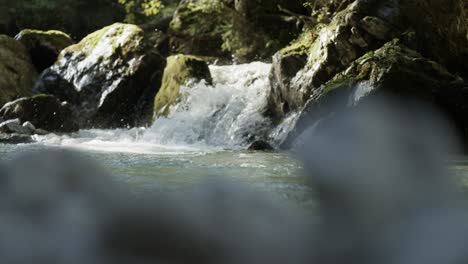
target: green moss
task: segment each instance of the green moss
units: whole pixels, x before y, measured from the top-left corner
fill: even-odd
[[[25,29],[20,32],[16,37],[16,39],[20,40],[23,44],[27,46],[34,45],[34,42],[39,41],[47,44],[56,50],[59,51],[73,44],[73,41],[70,36],[63,32],[55,30],[43,31],[39,30]]]
[[[315,30],[319,30],[318,26],[314,31],[308,31],[304,32],[295,40],[288,46],[284,48],[279,51],[282,56],[294,55],[298,55],[300,56],[304,55],[308,56],[313,43],[316,37],[315,34]]]
[[[169,113],[169,106],[170,106],[178,102],[180,93],[180,87],[192,79],[199,80],[205,79],[209,84],[211,81],[211,77],[208,66],[205,61],[204,61],[198,57],[186,55],[176,55],[167,58],[167,65],[164,71],[162,83],[161,87],[155,98],[154,109],[156,116],[167,116]]]
[[[85,54],[89,54],[99,43],[105,37],[111,40],[111,42],[107,44],[112,48],[112,53],[115,53],[116,49],[121,48],[122,53],[125,54],[129,50],[133,50],[133,49],[143,37],[144,33],[142,29],[135,25],[119,23],[116,23],[88,35],[83,40],[67,49],[69,51],[75,52],[76,51],[81,51],[85,53]],[[131,36],[127,37],[125,41],[129,41],[126,46],[122,46],[116,43],[117,37],[122,34],[126,30],[131,30]]]
[[[4,35],[0,35],[0,107],[7,102],[17,98],[32,94],[32,88],[37,78],[37,74],[32,64],[28,53],[25,47],[18,41]]]

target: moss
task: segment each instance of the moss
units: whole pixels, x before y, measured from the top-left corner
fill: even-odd
[[[120,23],[116,23],[102,29],[92,33],[85,37],[83,40],[76,44],[67,48],[67,51],[72,52],[76,52],[80,51],[86,53],[84,54],[89,54],[104,38],[111,39],[111,43],[105,43],[111,47],[112,47],[112,54],[115,54],[116,49],[121,48],[121,52],[124,54],[130,50],[134,50],[134,47],[138,45],[139,41],[143,38],[144,34],[143,30],[139,27],[135,25]],[[127,42],[126,45],[119,45],[123,43],[116,43],[117,39],[116,37],[122,34],[127,30],[131,30],[131,36],[129,36],[124,40]]]
[[[211,77],[208,66],[203,60],[198,57],[186,55],[176,55],[167,58],[167,65],[164,71],[161,87],[155,98],[154,109],[156,116],[167,116],[169,113],[169,106],[175,104],[179,99],[180,91],[180,87],[192,79],[199,80],[205,79],[209,84],[211,81]]]
[[[37,78],[37,74],[26,49],[21,43],[5,35],[0,35],[0,106],[14,99],[32,94],[32,88]]]
[[[47,44],[56,51],[60,51],[69,46],[73,44],[73,41],[69,35],[63,32],[55,30],[43,31],[39,30],[25,29],[20,32],[16,37],[16,39],[20,40],[24,45],[28,47],[35,44],[33,43],[38,41]]]
[[[301,35],[288,46],[284,48],[279,51],[282,56],[294,55],[298,55],[300,56],[304,55],[308,56],[313,43],[316,37],[315,32],[315,30],[319,30],[322,26],[321,24],[320,26],[315,28],[314,30],[310,31],[303,32]]]

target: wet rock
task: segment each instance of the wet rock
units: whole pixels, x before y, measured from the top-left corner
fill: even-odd
[[[20,144],[33,143],[34,141],[32,137],[28,135],[20,134],[15,134],[17,133],[10,134],[0,133],[0,144]]]
[[[332,79],[337,74],[349,67],[356,59],[362,56],[367,52],[375,50],[395,37],[401,38],[404,43],[421,53],[425,57],[440,63],[452,72],[466,75],[466,63],[461,62],[467,60],[466,27],[461,26],[465,20],[461,0],[451,0],[449,5],[436,0],[425,0],[421,1],[355,1],[334,16],[330,23],[319,26],[310,31],[314,36],[308,47],[308,57],[306,65],[295,73],[295,77],[279,86],[274,83],[282,83],[283,78],[277,74],[272,74],[272,81],[273,87],[270,98],[268,114],[276,120],[281,120],[289,111],[300,111],[309,99],[321,96],[321,86]],[[282,64],[281,60],[274,60],[273,70],[280,68],[277,64]],[[408,31],[412,31],[412,38],[406,37]]]
[[[179,101],[179,98],[182,94],[180,90],[181,86],[186,85],[190,80],[195,82],[204,80],[209,84],[212,80],[210,72],[207,63],[198,57],[180,54],[178,55],[172,56],[167,59],[167,65],[164,71],[164,73],[161,87],[155,98],[154,107],[154,112],[156,117],[161,116],[166,116],[169,114],[170,106]]]
[[[50,133],[49,131],[42,129],[36,129],[33,133],[33,134],[40,135],[46,135]]]
[[[313,35],[309,32],[305,32],[293,44],[281,50],[274,55],[273,58],[272,68],[270,74],[271,92],[269,93],[268,104],[268,113],[266,114],[277,120],[299,106],[293,103],[298,101],[298,99],[290,98],[298,95],[290,91],[290,85],[292,80],[306,64],[309,51],[310,44],[313,40]]]
[[[32,63],[29,54],[24,46],[19,42],[5,35],[0,35],[0,106],[2,106],[6,103],[20,97],[32,95],[32,89],[37,78],[37,73]]]
[[[405,46],[397,39],[386,44],[381,48],[373,52],[368,53],[357,60],[347,69],[319,89],[320,96],[310,99],[306,105],[295,127],[283,145],[284,148],[289,148],[304,130],[317,126],[328,118],[334,109],[347,109],[364,104],[376,96],[389,95],[401,98],[420,100],[435,106],[443,112],[455,125],[461,136],[468,142],[468,122],[466,118],[468,110],[465,106],[468,99],[468,84],[460,77],[451,73],[444,67],[438,63],[424,57],[419,53]]]
[[[27,135],[28,134],[33,134],[36,130],[36,128],[31,122],[27,121],[23,123],[22,127],[28,131]]]
[[[273,151],[274,149],[268,142],[259,140],[261,141],[256,141],[251,144],[248,148],[249,151]]]
[[[60,102],[56,97],[49,95],[36,95],[32,97],[21,98],[6,104],[3,108],[0,109],[0,117],[4,120],[13,119],[17,119],[22,130],[26,130],[20,123],[28,121],[33,124],[35,128],[38,128],[56,132],[73,132],[78,130],[78,125],[74,112],[69,104]]]
[[[17,118],[18,119],[13,119],[7,120],[1,123],[0,124],[0,131],[4,133],[13,133],[29,135],[31,134],[29,129],[26,128],[21,125],[21,121]]]
[[[17,40],[21,42],[26,48],[31,56],[32,62],[36,68],[37,71],[40,72],[54,64],[60,52],[65,48],[73,44],[73,40],[65,33],[55,30],[45,31],[26,29],[20,32],[15,38]]]
[[[166,62],[157,52],[153,50],[145,37],[143,30],[134,25],[116,23],[93,33],[89,35],[80,42],[63,50],[55,64],[44,72],[35,88],[36,92],[56,95],[60,100],[70,102],[78,109],[80,127],[111,128],[148,125],[152,119],[154,97],[160,85],[162,73]]]

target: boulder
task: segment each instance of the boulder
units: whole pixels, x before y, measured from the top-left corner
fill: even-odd
[[[70,105],[65,102],[61,102],[53,96],[49,95],[37,95],[25,98],[21,98],[6,104],[0,110],[0,118],[3,120],[8,120],[15,119],[22,131],[30,130],[26,127],[32,127],[27,124],[20,125],[23,123],[28,122],[32,123],[35,129],[28,134],[30,134],[37,129],[42,129],[55,132],[73,132],[78,130],[78,126],[76,118]],[[11,131],[16,132],[20,133],[20,131]]]
[[[151,48],[145,37],[143,30],[134,25],[117,23],[92,33],[80,42],[63,50],[55,64],[43,72],[38,83],[35,88],[36,92],[56,95],[60,100],[69,102],[75,106],[79,114],[79,122],[81,127],[112,128],[147,125],[151,120],[153,112],[153,103],[154,97],[160,85],[162,73],[165,65],[165,60]]]
[[[5,35],[0,35],[0,106],[2,106],[6,103],[17,98],[31,95],[34,84],[37,78],[37,73],[31,61],[31,59],[25,47],[19,42]]]
[[[67,47],[74,43],[70,36],[63,32],[54,30],[47,31],[33,30],[27,29],[22,31],[14,38],[21,42],[26,48],[31,56],[32,62],[36,68],[37,72],[41,72],[54,64],[60,52]]]
[[[305,66],[295,72],[287,72],[281,65],[286,64],[290,57],[281,55],[281,51],[274,57],[272,71],[272,88],[269,105],[268,114],[278,122],[290,112],[300,111],[308,100],[321,94],[320,87],[349,66],[358,58],[370,51],[376,50],[389,41],[396,37],[400,38],[402,42],[421,53],[425,57],[438,62],[454,73],[466,74],[466,63],[461,62],[467,60],[466,29],[460,21],[465,20],[465,16],[461,8],[462,0],[451,0],[451,5],[439,0],[405,1],[390,1],[356,0],[335,15],[330,23],[316,26],[310,33],[314,36],[309,43],[307,53],[308,57]],[[431,40],[432,35],[437,41]],[[289,49],[294,48],[295,42]]]
[[[468,98],[468,84],[460,77],[451,73],[444,67],[435,61],[425,58],[419,53],[407,47],[397,39],[385,44],[382,48],[366,54],[357,60],[347,69],[318,89],[318,96],[309,100],[301,114],[294,128],[282,146],[284,148],[290,148],[302,132],[306,129],[326,121],[329,115],[337,109],[344,109],[356,107],[375,97],[384,95],[399,98],[412,98],[435,106],[443,112],[455,125],[462,136],[468,141],[468,109],[466,105]]]
[[[156,117],[162,116],[166,116],[169,114],[170,106],[178,102],[181,95],[180,87],[191,81],[198,81],[205,80],[208,84],[212,81],[209,68],[206,62],[199,58],[194,56],[178,54],[167,58],[167,65],[164,71],[164,73],[161,87],[155,98],[154,105],[154,112]]]

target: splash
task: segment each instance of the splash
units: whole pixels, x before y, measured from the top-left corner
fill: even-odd
[[[181,89],[183,99],[178,104],[172,107],[168,117],[156,120],[152,127],[143,135],[143,140],[165,144],[175,144],[204,145],[232,148],[243,147],[253,140],[264,137],[271,127],[270,121],[262,115],[267,103],[267,94],[269,90],[269,83],[268,76],[272,65],[258,62],[248,64],[225,66],[209,66],[213,79],[213,85],[207,85],[206,82],[190,83]]]
[[[271,64],[254,62],[249,64],[222,66],[210,66],[213,81],[213,85],[208,85],[205,81],[197,82],[190,82],[181,89],[181,99],[179,103],[171,107],[169,117],[157,119],[149,129],[142,128],[107,130],[85,130],[71,135],[61,136],[56,135],[40,136],[35,139],[44,144],[65,146],[89,150],[102,151],[159,154],[204,151],[245,148],[251,141],[267,137],[272,127],[270,120],[262,115],[267,105],[267,95],[270,89],[269,76]]]

